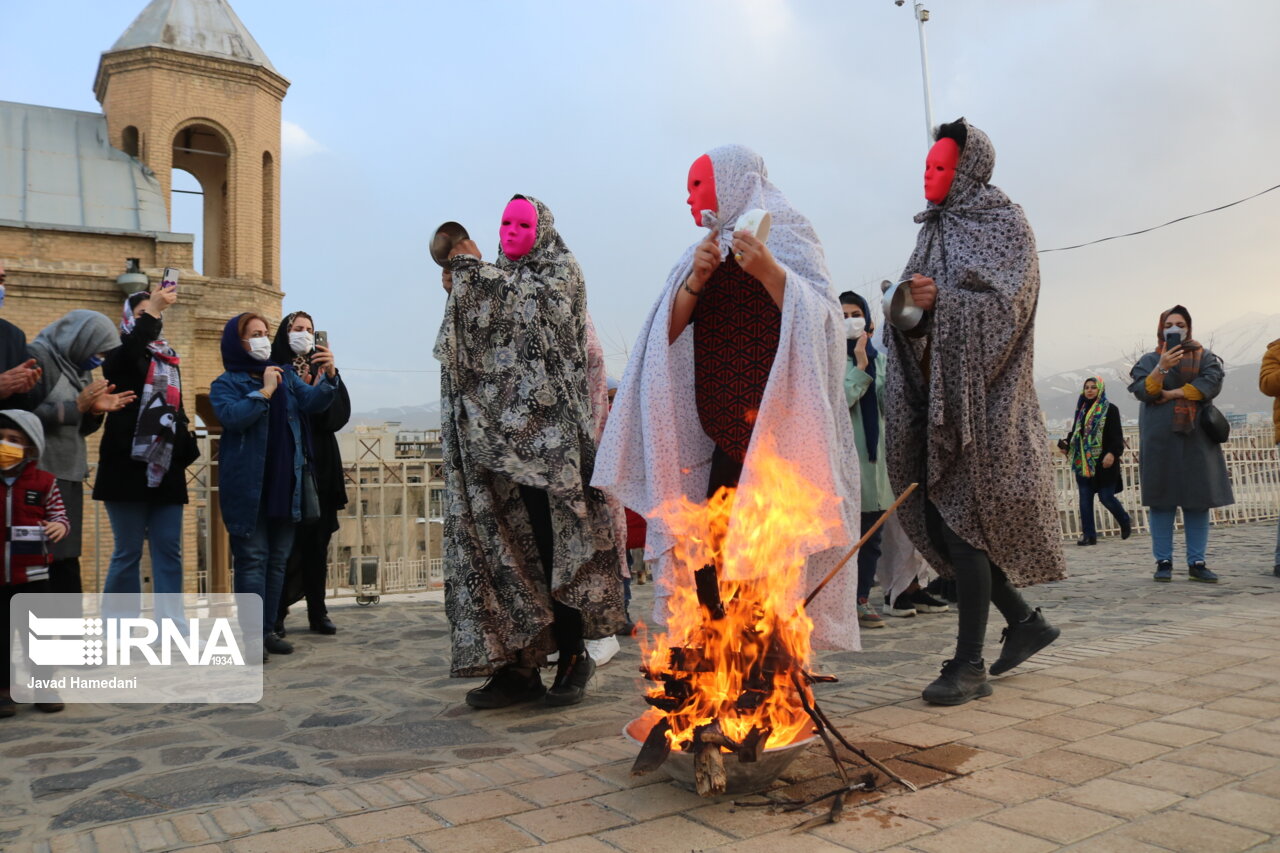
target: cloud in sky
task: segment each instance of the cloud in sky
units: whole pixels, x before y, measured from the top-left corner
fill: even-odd
[[[306,157],[327,150],[323,145],[316,140],[300,125],[288,120],[281,120],[281,149],[284,157],[295,158]]]

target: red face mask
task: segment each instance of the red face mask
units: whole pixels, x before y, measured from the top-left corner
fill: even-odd
[[[946,200],[953,182],[960,154],[960,149],[955,139],[943,138],[936,142],[927,155],[924,179],[924,194],[927,200],[936,204],[941,204]]]
[[[709,155],[704,154],[693,163],[689,171],[688,180],[689,195],[687,201],[696,224],[702,228],[702,210],[718,211],[718,206],[713,165]]]

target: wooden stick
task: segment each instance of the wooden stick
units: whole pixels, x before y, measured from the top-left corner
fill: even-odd
[[[804,600],[806,608],[816,596],[850,560],[857,552],[879,529],[884,523],[915,490],[919,483],[911,483],[891,506],[872,527],[853,547]]]

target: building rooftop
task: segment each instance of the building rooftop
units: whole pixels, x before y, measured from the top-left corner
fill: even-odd
[[[240,20],[226,0],[152,0],[110,49],[108,53],[153,46],[237,61],[260,66],[278,74],[263,50]]]
[[[133,232],[168,232],[167,210],[158,180],[142,163],[108,144],[106,119],[102,114],[0,101],[0,220],[20,224],[62,226]]]

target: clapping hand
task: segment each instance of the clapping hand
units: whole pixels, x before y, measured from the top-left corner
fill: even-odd
[[[16,394],[23,394],[33,389],[42,376],[42,371],[34,357],[0,374],[0,400]]]

